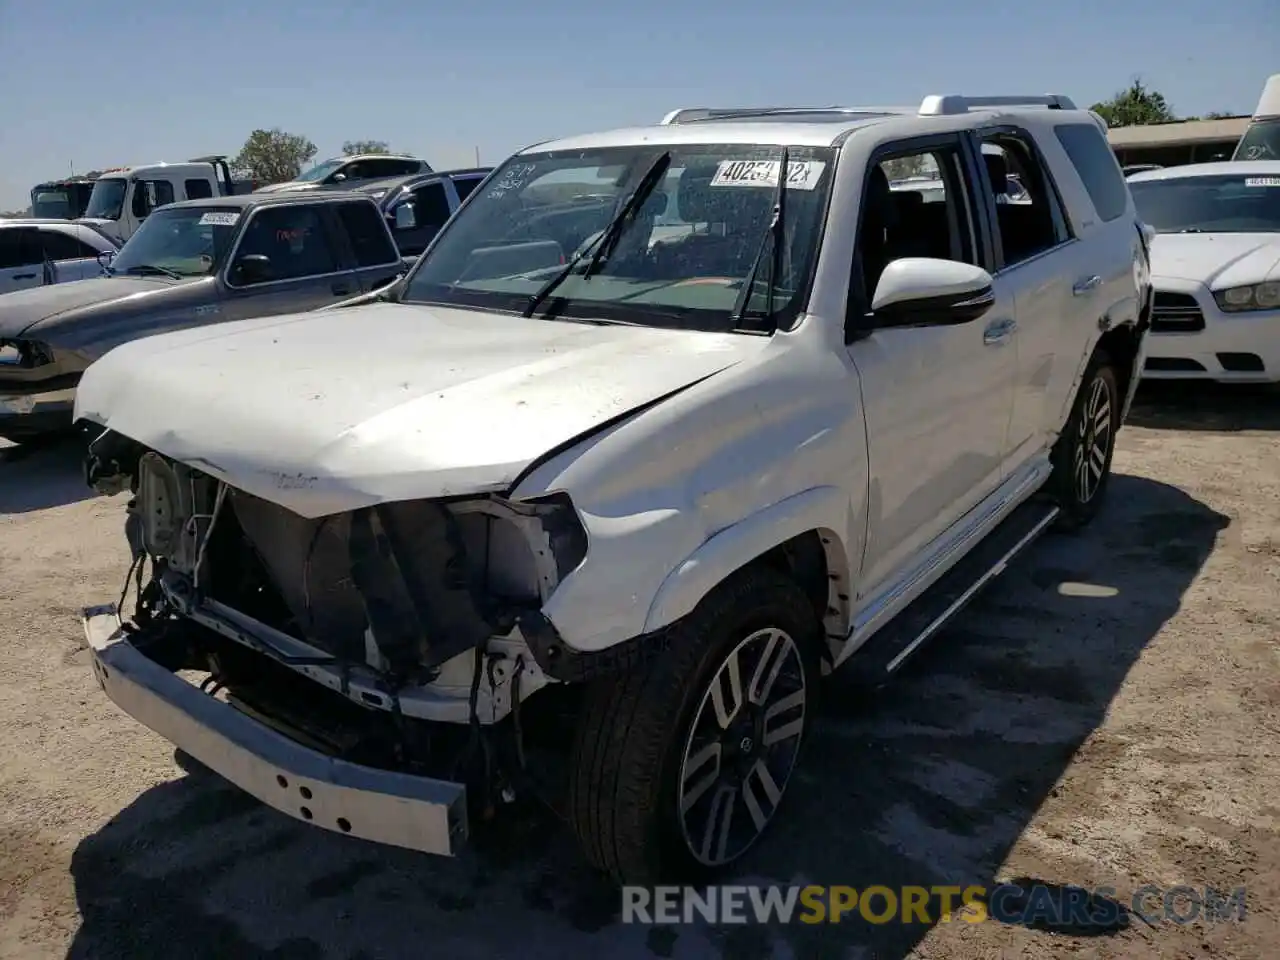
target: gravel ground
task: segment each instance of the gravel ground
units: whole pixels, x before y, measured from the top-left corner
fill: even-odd
[[[0,450],[0,621],[8,625],[0,651],[0,957],[440,957],[452,958],[645,957],[1270,957],[1280,939],[1280,396],[1266,391],[1145,391],[1116,455],[1114,485],[1104,515],[1081,537],[1045,537],[999,579],[875,703],[836,704],[822,720],[782,821],[745,866],[744,882],[991,885],[996,879],[1114,887],[1122,905],[1144,884],[1249,889],[1245,922],[1146,923],[1137,918],[1092,930],[986,923],[644,927],[617,923],[618,898],[581,867],[565,831],[553,823],[524,819],[478,837],[474,851],[452,862],[377,847],[303,826],[260,806],[206,772],[185,773],[168,745],[114,709],[93,683],[77,619],[81,606],[115,598],[125,569],[121,501],[90,497],[71,448]]]

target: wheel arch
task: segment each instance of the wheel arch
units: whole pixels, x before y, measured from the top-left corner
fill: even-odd
[[[782,500],[716,533],[673,570],[663,582],[650,605],[644,628],[646,633],[654,632],[688,614],[716,587],[749,566],[762,565],[781,571],[796,581],[810,600],[827,640],[826,647],[845,641],[851,616],[852,568],[848,546],[838,529],[847,528],[848,498],[836,487],[818,487]]]

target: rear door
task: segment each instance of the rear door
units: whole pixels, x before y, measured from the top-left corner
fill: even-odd
[[[307,311],[331,304],[360,292],[358,281],[348,264],[325,214],[327,205],[318,203],[291,203],[257,208],[251,212],[224,271],[223,282],[229,299],[222,316],[227,320]],[[248,255],[267,257],[268,277],[251,283],[237,267],[237,261]]]
[[[1051,445],[1057,425],[1047,411],[1051,387],[1069,366],[1073,373],[1088,332],[1077,329],[1081,315],[1072,287],[1077,278],[1081,246],[1066,220],[1059,191],[1032,135],[1016,126],[1000,126],[977,131],[973,141],[977,154],[985,214],[991,226],[994,258],[992,273],[998,288],[1013,292],[1014,322],[1009,340],[1011,356],[1015,358],[1012,405],[1003,450],[1004,476],[1012,476]],[[1010,174],[1018,192],[1010,196]]]
[[[34,227],[0,227],[0,294],[40,286],[43,281],[43,255],[38,232]]]
[[[393,281],[403,270],[401,255],[392,241],[379,209],[374,203],[365,201],[344,201],[330,206],[335,215],[336,227],[348,249],[359,290],[365,292],[380,288]]]

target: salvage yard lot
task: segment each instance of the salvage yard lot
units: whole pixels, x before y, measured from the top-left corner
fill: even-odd
[[[126,565],[122,499],[93,498],[82,486],[72,448],[0,452],[0,957],[473,958],[660,957],[1267,957],[1280,941],[1280,392],[1146,389],[1118,445],[1110,502],[1085,536],[1045,538],[999,579],[872,705],[832,695],[784,816],[747,863],[743,883],[990,885],[996,878],[1114,887],[1122,904],[1142,885],[1248,888],[1245,922],[1150,925],[1139,919],[1107,931],[1042,931],[1002,923],[870,926],[859,919],[827,926],[647,928],[617,924],[618,898],[578,864],[576,847],[554,823],[529,813],[477,836],[476,849],[454,862],[381,848],[295,824],[202,772],[184,773],[169,746],[113,708],[93,683],[77,619],[80,607],[117,597]]]

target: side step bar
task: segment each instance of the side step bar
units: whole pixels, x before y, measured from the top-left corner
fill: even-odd
[[[890,622],[870,637],[836,673],[844,682],[874,687],[883,686],[911,655],[936,634],[987,584],[1005,570],[1008,564],[1044,533],[1058,516],[1060,508],[1033,499],[1019,506],[992,532],[934,584]]]

